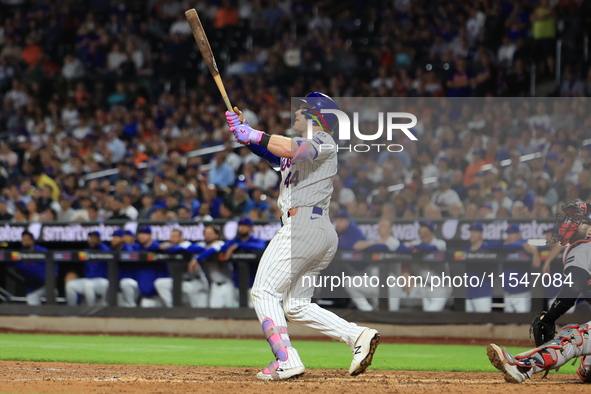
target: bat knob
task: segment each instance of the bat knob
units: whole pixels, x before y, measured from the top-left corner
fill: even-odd
[[[242,113],[238,108],[239,107],[235,106],[233,108],[234,113],[238,114],[239,117],[242,123],[244,123],[244,117]]]

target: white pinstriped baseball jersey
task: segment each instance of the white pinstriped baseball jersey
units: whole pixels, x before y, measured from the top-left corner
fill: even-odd
[[[333,179],[337,172],[337,155],[334,148],[330,149],[329,146],[319,147],[323,144],[337,146],[331,135],[323,131],[315,131],[311,140],[300,137],[293,139],[297,141],[305,141],[311,144],[316,150],[318,155],[314,161],[307,160],[294,163],[289,159],[282,158],[280,167],[282,178],[280,188],[280,195],[277,203],[279,208],[283,212],[296,207],[320,207],[327,212],[333,190]]]

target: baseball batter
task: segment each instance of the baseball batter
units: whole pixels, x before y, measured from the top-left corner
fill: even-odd
[[[336,147],[331,130],[338,123],[335,115],[322,113],[323,109],[338,109],[337,103],[324,94],[314,92],[300,100],[301,106],[295,113],[294,131],[301,136],[307,135],[308,121],[312,122],[312,139],[299,137],[293,138],[267,134],[251,128],[246,120],[243,124],[236,113],[226,112],[227,121],[237,140],[249,147],[251,151],[275,165],[280,166],[282,175],[278,205],[282,212],[282,227],[271,241],[261,259],[252,290],[253,303],[264,333],[277,359],[256,375],[260,380],[277,380],[286,379],[303,374],[305,367],[297,351],[290,342],[286,318],[293,322],[307,326],[348,344],[354,354],[349,373],[354,376],[363,373],[370,364],[379,341],[378,331],[351,323],[311,302],[314,291],[314,287],[304,287],[303,277],[314,279],[325,268],[329,265],[337,250],[337,234],[328,217],[329,204],[333,189],[332,180],[337,172],[337,156],[334,149],[321,148],[325,143]]]
[[[512,383],[521,383],[536,373],[557,369],[575,357],[583,356],[577,374],[586,383],[591,383],[591,356],[591,340],[589,336],[591,332],[591,321],[581,325],[575,324],[564,327],[555,338],[555,321],[572,307],[580,295],[589,300],[591,277],[591,205],[579,200],[574,200],[563,205],[564,217],[559,216],[555,225],[553,236],[549,243],[559,242],[563,246],[569,244],[564,256],[564,273],[571,276],[569,283],[564,283],[558,296],[549,310],[538,314],[532,324],[531,330],[538,348],[513,356],[505,350],[494,344],[488,345],[487,354],[492,364],[502,372],[506,381]]]

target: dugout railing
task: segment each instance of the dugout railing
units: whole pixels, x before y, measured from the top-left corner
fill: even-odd
[[[108,317],[145,317],[235,319],[256,319],[255,311],[247,307],[248,288],[251,269],[261,256],[257,253],[236,253],[231,258],[239,272],[239,308],[199,309],[182,306],[182,275],[192,255],[181,253],[149,252],[110,252],[72,251],[26,252],[3,249],[0,253],[0,264],[22,261],[45,261],[46,279],[46,303],[40,306],[30,306],[20,303],[0,302],[0,315],[81,316]],[[173,308],[126,308],[116,306],[118,286],[110,286],[107,296],[108,307],[97,306],[91,307],[58,305],[54,291],[56,287],[55,264],[66,263],[82,264],[88,261],[106,261],[110,283],[118,283],[119,268],[123,265],[168,263],[170,274],[173,280]],[[504,264],[519,268],[526,272],[532,272],[531,259],[526,253],[471,253],[459,251],[452,251],[423,254],[413,254],[340,251],[330,266],[359,262],[377,265],[382,278],[396,266],[402,264],[428,263],[443,270],[447,269],[450,275],[461,275],[476,265],[496,274],[502,271]],[[425,312],[413,310],[388,311],[387,289],[380,287],[380,301],[378,310],[371,312],[363,312],[353,309],[330,308],[339,315],[353,320],[397,324],[467,324],[482,323],[505,324],[526,324],[530,322],[533,313],[464,313],[465,288],[454,288],[451,297],[453,304],[450,310],[439,312]],[[532,288],[532,311],[544,310],[546,297],[544,285],[540,282]],[[574,321],[587,315],[582,311],[571,315]]]

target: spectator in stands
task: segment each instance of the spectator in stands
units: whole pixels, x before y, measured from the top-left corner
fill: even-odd
[[[433,163],[433,159],[432,155],[430,151],[426,149],[419,151],[417,161],[421,169],[422,175],[423,178],[438,177],[439,175],[439,171],[437,167]]]
[[[13,215],[11,215],[8,211],[7,199],[4,197],[0,197],[0,221],[9,221],[12,219]]]
[[[73,80],[81,78],[85,75],[85,71],[83,63],[77,58],[72,55],[66,55],[64,59],[64,64],[62,70],[62,76],[67,80]]]
[[[107,263],[104,261],[88,261],[84,263],[84,278],[74,279],[67,282],[65,287],[66,291],[66,298],[69,306],[74,306],[78,304],[78,299],[79,295],[84,296],[87,306],[95,306],[97,297],[101,299],[101,306],[107,306],[106,296],[109,285],[107,269]],[[97,231],[93,231],[88,234],[88,247],[87,252],[92,253],[111,250],[111,248],[101,241],[101,234]]]
[[[26,290],[26,300],[28,305],[36,306],[41,305],[42,299],[46,294],[45,282],[46,276],[45,261],[17,261],[19,262],[9,264],[18,268],[19,273],[24,278]],[[26,253],[41,252],[46,252],[48,249],[37,244],[32,233],[25,230],[21,236],[21,242],[22,246],[21,251]],[[58,276],[58,264],[55,269],[56,277]]]
[[[234,172],[230,164],[225,161],[227,156],[226,152],[222,151],[216,153],[214,157],[214,164],[209,173],[209,181],[214,185],[220,187],[228,187],[233,186],[235,181]]]
[[[513,201],[507,196],[506,188],[502,185],[498,185],[493,188],[493,200],[491,201],[492,207],[492,212],[495,216],[499,211],[502,208],[509,212],[511,211],[513,205]]]
[[[535,8],[531,16],[532,28],[532,35],[534,39],[535,54],[538,65],[543,75],[552,76],[554,72],[554,60],[556,32],[556,17],[555,12],[551,6],[549,0],[540,0],[538,7]]]
[[[582,80],[572,68],[571,66],[566,66],[564,72],[564,78],[563,78],[559,88],[559,93],[561,97],[580,97],[586,95],[586,90],[584,81]]]
[[[442,212],[446,212],[449,210],[449,206],[460,201],[458,194],[454,190],[450,188],[451,184],[451,179],[447,176],[438,178],[439,184],[438,190],[434,192],[431,198],[431,202],[438,206]]]
[[[513,56],[517,48],[515,44],[508,35],[504,35],[502,42],[502,44],[498,49],[497,56],[497,60],[500,66],[508,70],[513,66]]]
[[[528,187],[527,183],[521,179],[517,179],[514,184],[512,195],[513,195],[512,199],[514,203],[517,202],[521,202],[526,207],[528,211],[532,211],[535,197],[532,191]]]
[[[26,207],[20,203],[17,203],[15,207],[15,213],[11,221],[14,223],[19,223],[28,222],[28,211]]]
[[[121,203],[122,207],[121,209],[122,215],[127,217],[131,220],[137,220],[139,215],[139,213],[137,209],[131,204],[131,198],[132,198],[130,194],[126,194],[122,196],[121,200],[122,204]]]
[[[468,72],[465,59],[458,57],[455,61],[455,68],[448,78],[447,84],[448,92],[449,97],[467,97],[471,96],[471,88],[470,86],[472,75]]]
[[[448,211],[449,217],[454,219],[458,219],[464,216],[465,212],[464,206],[462,202],[460,201],[459,201],[449,206]]]
[[[466,206],[470,204],[472,204],[476,205],[476,207],[480,208],[484,202],[485,200],[481,193],[481,191],[480,184],[476,183],[475,183],[468,187],[467,197],[463,200],[463,202]]]
[[[528,164],[520,162],[521,154],[518,150],[514,150],[510,152],[510,157],[511,161],[510,165],[505,168],[503,174],[503,178],[508,184],[512,184],[519,178],[526,179],[530,179],[531,175],[531,171]]]
[[[409,219],[418,218],[418,214],[417,210],[415,206],[410,205],[405,208],[400,216],[401,217],[405,219]]]
[[[214,27],[218,29],[222,29],[226,27],[233,26],[237,26],[239,22],[239,16],[237,8],[234,6],[230,0],[223,0],[221,5],[218,9],[215,15],[214,20]]]
[[[472,153],[472,163],[466,167],[464,174],[464,186],[468,187],[473,184],[476,179],[476,175],[482,170],[482,166],[486,164],[486,161],[484,160],[485,154],[484,150],[480,149],[475,149]]]
[[[261,160],[257,165],[258,172],[255,172],[253,182],[254,182],[254,186],[265,191],[269,191],[275,188],[279,180],[279,176],[271,167],[269,163],[265,160]]]
[[[436,205],[432,203],[428,203],[423,209],[422,216],[426,219],[440,219],[443,217],[441,209]],[[449,209],[445,212],[449,214]]]
[[[495,215],[493,213],[493,206],[491,202],[487,201],[485,202],[484,202],[480,208],[479,213],[480,218],[485,219],[494,219]]]
[[[186,18],[182,12],[177,13],[177,20],[173,23],[171,25],[169,30],[169,34],[172,35],[179,34],[184,36],[188,36],[192,34],[191,28]]]
[[[555,188],[552,187],[552,183],[550,177],[547,173],[543,172],[536,178],[537,180],[535,188],[536,196],[543,197],[547,205],[551,206],[555,206],[558,201],[558,194]]]

